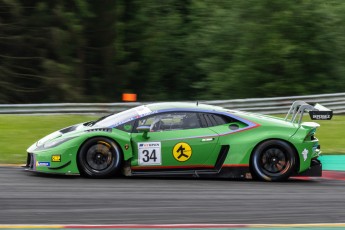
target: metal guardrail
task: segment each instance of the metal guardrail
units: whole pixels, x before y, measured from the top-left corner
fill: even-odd
[[[287,113],[290,107],[294,101],[299,100],[304,101],[309,104],[314,104],[319,103],[330,109],[334,111],[335,114],[345,113],[345,93],[338,93],[334,94],[321,94],[302,96],[281,97],[263,98],[239,99],[231,100],[205,101],[206,104],[210,104],[217,105],[231,109],[241,110],[251,112],[256,112],[264,114],[283,114]]]
[[[345,93],[337,93],[335,94],[322,94],[303,96],[280,97],[264,98],[237,99],[229,100],[198,101],[201,103],[220,106],[230,109],[240,110],[265,114],[286,114],[288,111],[292,103],[297,100],[302,100],[310,104],[319,103],[334,111],[334,114],[338,114],[345,113]],[[135,102],[131,103],[64,103],[42,104],[0,104],[0,114],[66,114],[70,113],[79,114],[102,114],[118,112],[140,105],[148,103]]]

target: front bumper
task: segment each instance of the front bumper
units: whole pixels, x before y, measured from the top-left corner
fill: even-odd
[[[28,153],[27,156],[27,162],[25,168],[31,170],[35,170],[34,166],[35,168],[35,165],[34,154],[32,153]]]
[[[47,173],[58,174],[66,174],[71,175],[79,174],[79,172],[76,161],[76,155],[77,149],[76,145],[71,147],[67,148],[54,149],[45,151],[37,152],[32,152],[28,151],[27,156],[27,160],[25,168],[28,171]]]

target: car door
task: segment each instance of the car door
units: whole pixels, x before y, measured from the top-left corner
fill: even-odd
[[[217,147],[218,139],[217,133],[208,128],[203,128],[200,122],[199,115],[194,112],[168,112],[146,117],[139,119],[137,125],[139,127],[147,127],[147,132],[142,132],[132,133],[131,140],[134,153],[131,163],[132,169],[181,169],[204,168],[211,168],[214,166],[219,150]]]

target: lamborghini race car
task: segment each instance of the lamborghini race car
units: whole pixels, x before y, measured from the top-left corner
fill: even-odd
[[[28,150],[26,170],[35,172],[61,174],[79,174],[86,177],[99,178],[118,176],[122,174],[126,176],[203,177],[236,178],[253,178],[266,181],[281,181],[286,180],[291,176],[321,176],[322,172],[321,162],[317,159],[320,154],[320,147],[315,134],[318,124],[313,122],[302,122],[303,113],[309,112],[312,119],[320,120],[331,119],[333,112],[318,104],[313,106],[301,101],[295,101],[291,107],[286,117],[282,118],[226,109],[221,107],[207,105],[196,103],[157,103],[139,106],[119,113],[108,115],[97,120],[71,126],[52,133],[32,145]]]

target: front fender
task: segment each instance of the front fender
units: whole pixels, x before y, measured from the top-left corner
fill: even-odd
[[[130,139],[130,133],[129,133],[119,130],[113,128],[111,132],[97,131],[88,131],[88,133],[84,136],[86,137],[83,143],[88,140],[95,137],[103,137],[108,138],[114,141],[118,144],[121,149],[123,154],[124,160],[127,160],[133,157],[133,150],[131,146]]]

